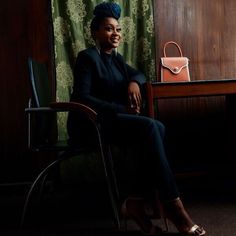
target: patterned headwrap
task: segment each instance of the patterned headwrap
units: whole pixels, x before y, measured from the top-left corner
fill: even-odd
[[[91,23],[91,30],[98,29],[100,22],[106,17],[112,17],[116,19],[117,20],[119,19],[121,14],[121,10],[120,6],[116,3],[103,2],[99,4],[95,7],[95,8],[93,12],[94,16],[94,17]]]

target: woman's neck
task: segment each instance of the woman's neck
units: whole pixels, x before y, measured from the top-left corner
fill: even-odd
[[[101,49],[100,48],[101,52],[108,54],[112,54],[113,49],[103,49],[105,50]]]

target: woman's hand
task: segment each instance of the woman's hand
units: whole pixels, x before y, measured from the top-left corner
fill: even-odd
[[[142,99],[141,94],[139,86],[135,81],[134,83],[133,81],[129,83],[128,90],[129,103],[130,107],[129,112],[131,113],[138,114],[140,113],[140,109],[142,101]]]

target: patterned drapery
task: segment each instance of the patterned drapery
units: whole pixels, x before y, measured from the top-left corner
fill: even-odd
[[[57,80],[57,101],[68,101],[72,89],[73,77],[73,72],[72,72],[77,53],[81,50],[93,45],[94,43],[90,34],[90,25],[93,14],[92,11],[97,4],[102,2],[102,0],[52,0],[52,12],[54,33],[56,76]],[[110,2],[115,2],[121,5],[122,11],[121,17],[119,21],[122,29],[122,34],[123,40],[118,50],[124,57],[127,63],[143,72],[146,76],[148,80],[153,80],[156,74],[155,67],[155,50],[154,37],[153,4],[153,0],[110,0]],[[65,138],[66,122],[66,117],[62,113],[59,117],[59,134],[60,138]]]

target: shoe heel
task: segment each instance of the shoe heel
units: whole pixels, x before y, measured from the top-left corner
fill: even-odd
[[[129,219],[136,221],[135,222],[139,228],[143,236],[144,235],[152,236],[159,235],[162,231],[162,229],[156,226],[154,226],[148,216],[145,215],[145,210],[137,211],[138,214],[136,215],[132,212],[133,211],[129,212],[130,202],[128,201],[142,201],[141,203],[142,205],[140,206],[144,207],[143,202],[143,198],[127,198],[122,205],[121,210],[122,216],[123,214],[124,224],[125,229],[127,232],[127,226],[128,228],[127,221]],[[132,206],[132,204],[130,205],[133,207],[136,205]]]
[[[169,228],[168,219],[165,217],[163,217],[163,219],[165,227],[165,232],[169,232]]]
[[[122,205],[121,210],[121,212],[122,216],[124,224],[123,223],[123,228],[126,233],[128,230],[128,222],[127,224],[128,218],[127,214],[126,199]]]

